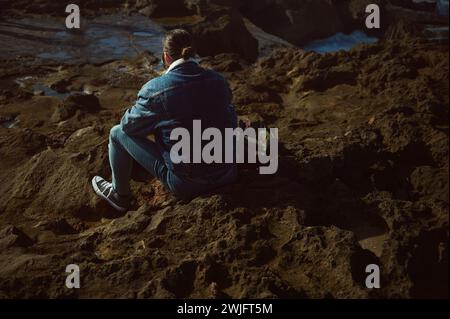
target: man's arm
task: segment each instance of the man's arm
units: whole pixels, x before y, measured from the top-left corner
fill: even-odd
[[[158,124],[162,121],[164,112],[160,103],[156,103],[151,96],[151,93],[149,89],[144,87],[138,94],[137,100],[134,106],[126,111],[121,120],[120,126],[125,133],[131,136],[141,136],[145,137],[153,133],[157,127]]]

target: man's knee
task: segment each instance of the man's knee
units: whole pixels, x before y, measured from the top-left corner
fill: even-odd
[[[111,141],[119,141],[124,134],[125,134],[122,129],[120,125],[117,125],[111,128],[109,137]]]

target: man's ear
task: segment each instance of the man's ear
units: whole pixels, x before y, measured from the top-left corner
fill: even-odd
[[[166,67],[168,67],[172,64],[173,60],[168,53],[164,52],[163,55],[164,63]]]

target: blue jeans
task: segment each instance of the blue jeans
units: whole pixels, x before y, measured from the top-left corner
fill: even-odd
[[[208,178],[209,181],[196,180],[195,181],[179,177],[170,170],[167,167],[159,149],[154,142],[144,137],[128,136],[118,124],[112,128],[110,132],[109,143],[109,157],[112,174],[112,182],[114,190],[121,196],[127,196],[131,194],[130,185],[131,174],[134,160],[138,163],[156,178],[161,181],[165,188],[172,192],[178,197],[184,199],[190,199],[215,188],[220,187],[233,182],[237,179],[237,170],[235,167],[223,173],[219,172],[218,175]],[[208,182],[212,180],[215,182]]]

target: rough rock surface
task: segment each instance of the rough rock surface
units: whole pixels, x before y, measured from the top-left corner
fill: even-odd
[[[227,72],[227,67],[216,66],[230,81],[239,115],[245,117],[260,116],[270,127],[280,127],[281,156],[279,174],[269,177],[260,176],[252,169],[243,169],[239,183],[187,203],[177,202],[153,184],[138,182],[133,184],[137,197],[136,210],[119,217],[96,198],[90,189],[89,178],[95,174],[108,175],[107,136],[110,128],[120,117],[124,103],[131,103],[133,95],[113,101],[120,88],[110,88],[112,65],[86,67],[81,78],[93,77],[101,84],[99,99],[103,109],[94,114],[80,105],[77,113],[59,122],[49,120],[60,104],[55,97],[28,96],[8,98],[1,105],[0,113],[5,117],[14,115],[20,121],[12,129],[0,128],[1,186],[0,287],[6,297],[206,297],[211,283],[216,283],[224,294],[235,297],[441,297],[448,294],[445,281],[448,263],[448,51],[443,47],[417,42],[396,44],[388,43],[360,47],[348,53],[320,55],[295,49],[279,49],[250,69],[241,61],[242,71]],[[65,264],[78,263],[83,271],[83,289],[71,293],[62,286]],[[362,284],[367,263],[376,263],[382,266],[383,289],[376,292],[368,291]],[[41,69],[33,61],[22,61],[19,72],[37,72]],[[3,63],[2,72],[18,62],[12,59]],[[223,54],[221,60],[238,58]],[[47,78],[58,74],[48,70]],[[112,281],[116,289],[108,289]]]

